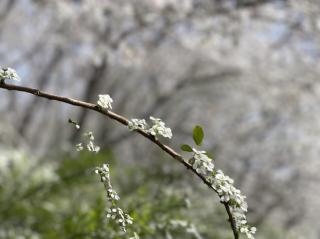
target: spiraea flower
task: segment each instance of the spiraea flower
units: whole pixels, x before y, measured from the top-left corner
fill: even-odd
[[[193,149],[194,154],[189,163],[191,163],[193,168],[200,174],[204,176],[211,175],[214,169],[214,165],[213,160],[206,155],[206,151],[199,151],[193,148],[192,151]]]
[[[130,131],[136,130],[139,129],[145,131],[146,131],[148,126],[145,120],[143,119],[131,119],[128,123],[128,127]]]
[[[165,123],[160,119],[159,118],[155,118],[151,116],[150,119],[153,123],[153,125],[148,131],[150,134],[156,137],[158,135],[160,135],[166,138],[172,138],[172,132],[170,128],[166,127]]]
[[[236,229],[241,233],[245,235],[247,239],[254,239],[254,235],[256,231],[256,227],[250,227],[247,222],[246,215],[248,208],[246,200],[246,196],[242,195],[241,191],[234,186],[234,180],[228,176],[224,174],[222,170],[215,170],[215,166],[212,159],[209,157],[207,152],[198,150],[187,145],[182,145],[184,146],[183,150],[189,152],[193,153],[192,157],[188,161],[188,162],[196,172],[205,178],[210,183],[212,188],[216,191],[222,203],[226,203],[229,207],[236,225]]]
[[[150,119],[152,121],[152,125],[153,126],[149,127],[145,119],[133,119],[129,120],[128,125],[128,127],[130,131],[137,130],[141,130],[154,136],[155,137],[159,136],[159,135],[166,138],[172,138],[172,132],[170,128],[166,127],[165,123],[160,119],[151,116]]]
[[[82,144],[83,143],[80,143],[76,144],[76,150],[78,151],[82,151],[84,148]]]
[[[242,195],[241,191],[233,185],[234,181],[233,179],[226,175],[219,169],[208,178],[212,184],[212,188],[215,189],[219,196],[221,202],[228,203],[235,221],[237,230],[242,233],[245,234],[248,239],[254,239],[254,235],[256,231],[256,227],[251,227],[247,224],[246,213],[248,209],[247,203],[245,200],[246,196]]]
[[[117,207],[117,203],[120,199],[120,198],[115,190],[113,190],[110,179],[110,174],[109,165],[104,163],[101,167],[97,167],[94,173],[99,174],[99,175],[106,191],[106,196],[108,204],[112,205],[106,209],[106,217],[115,222],[120,228],[123,232],[126,232],[127,225],[131,224],[133,223],[133,219],[119,207]]]
[[[97,104],[101,107],[105,109],[112,109],[112,107],[113,99],[109,96],[111,95],[106,94],[104,95],[98,95],[99,98],[98,99]]]
[[[1,69],[0,67],[0,83],[2,83],[6,80],[11,80],[20,81],[20,78],[16,72],[16,71],[11,68],[6,67],[2,67]]]
[[[117,193],[116,191],[115,191],[111,188],[110,187],[107,191],[107,197],[109,201],[113,201],[113,200],[117,201],[121,199],[120,198]]]
[[[92,132],[90,131],[86,133],[84,133],[84,141],[87,143],[80,143],[76,144],[76,149],[77,151],[81,151],[85,148],[90,152],[98,153],[100,151],[100,147],[95,144],[94,140],[94,136]],[[85,145],[85,146],[82,145],[86,144]]]
[[[254,239],[254,235],[256,231],[256,228],[254,227],[244,226],[240,228],[240,232],[246,235],[248,239]]]
[[[133,223],[133,220],[128,214],[124,213],[122,209],[118,207],[112,207],[106,210],[106,214],[107,218],[109,218],[113,220],[118,224],[122,231],[126,232],[126,228],[128,224],[129,225]]]
[[[95,145],[93,141],[89,141],[86,146],[88,151],[92,152],[97,153],[100,151],[100,147]]]

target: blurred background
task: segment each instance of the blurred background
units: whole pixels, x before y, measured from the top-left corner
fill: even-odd
[[[95,103],[99,94],[110,94],[114,100],[113,110],[130,118],[147,118],[151,115],[162,118],[173,131],[174,137],[168,144],[177,150],[181,143],[192,143],[192,127],[198,123],[205,128],[205,142],[203,148],[215,154],[216,164],[235,180],[236,184],[248,198],[249,208],[248,221],[258,228],[257,239],[320,239],[320,194],[319,185],[320,119],[320,85],[318,77],[320,70],[320,2],[316,0],[119,0],[0,0],[0,65],[14,68],[23,80],[19,84]],[[106,222],[104,213],[105,203],[103,186],[92,172],[94,167],[103,163],[111,164],[112,183],[122,199],[121,203],[134,219],[133,231],[137,231],[142,238],[201,238],[232,239],[226,215],[215,194],[183,167],[168,157],[155,146],[121,126],[96,113],[50,101],[22,93],[0,90],[0,238],[123,238],[114,226]],[[102,147],[102,152],[95,156],[87,153],[77,153],[74,146],[86,131],[93,131],[96,143]],[[70,117],[81,125],[79,132],[67,122]]]

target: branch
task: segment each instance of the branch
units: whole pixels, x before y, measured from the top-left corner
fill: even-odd
[[[35,95],[35,96],[55,101],[64,102],[64,103],[88,109],[102,114],[113,120],[114,120],[125,126],[129,125],[128,124],[129,120],[123,116],[120,115],[108,110],[103,109],[98,105],[74,99],[66,97],[56,95],[44,92],[37,89],[27,87],[12,85],[4,83],[0,83],[0,88],[6,89],[12,91],[17,91],[24,92]],[[212,187],[210,182],[203,176],[196,171],[190,164],[185,161],[183,157],[174,150],[168,146],[162,143],[153,136],[141,130],[134,130],[138,133],[148,139],[152,142],[160,147],[160,148],[174,159],[184,165],[187,169],[192,171],[196,175],[211,189],[215,191]],[[229,222],[235,239],[239,239],[239,234],[237,230],[235,221],[228,203],[224,202],[221,202],[226,209],[229,218]]]

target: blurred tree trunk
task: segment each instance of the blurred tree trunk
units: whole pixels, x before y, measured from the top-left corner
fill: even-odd
[[[40,74],[38,82],[38,88],[41,90],[45,89],[49,82],[52,74],[56,69],[59,63],[63,56],[63,52],[61,48],[57,48],[54,52],[52,57],[50,61]],[[35,97],[33,97],[30,103],[25,107],[25,111],[21,118],[22,119],[19,126],[18,127],[18,132],[19,132],[21,136],[25,136],[26,132],[27,128],[28,129],[34,115],[34,111],[36,110],[38,106],[41,102]]]
[[[100,64],[92,66],[92,72],[88,80],[87,85],[85,88],[84,97],[83,95],[82,99],[87,102],[91,102],[97,99],[92,98],[96,98],[95,93],[97,91],[97,87],[102,80],[103,78],[106,74],[108,67],[107,57],[105,55],[100,63]],[[81,109],[80,114],[78,118],[78,124],[82,126],[85,124],[89,111],[85,109]],[[74,131],[70,138],[71,142],[75,142],[79,137],[82,131],[80,127],[80,130],[78,130]]]

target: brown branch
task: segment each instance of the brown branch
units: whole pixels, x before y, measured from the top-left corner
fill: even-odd
[[[0,88],[6,89],[12,91],[17,91],[24,92],[35,95],[35,96],[55,101],[64,102],[64,103],[84,108],[98,112],[106,116],[111,119],[116,121],[123,125],[128,126],[128,119],[120,115],[108,110],[106,110],[95,104],[90,103],[70,98],[56,95],[44,92],[37,89],[26,87],[13,85],[2,83],[0,83]],[[136,130],[136,132],[153,142],[155,144],[159,146],[162,150],[168,154],[174,159],[184,165],[187,169],[192,171],[196,175],[211,189],[215,191],[212,187],[210,182],[203,176],[196,171],[190,164],[185,161],[183,157],[174,150],[168,146],[162,143],[153,136],[141,130]],[[220,202],[225,206],[229,219],[229,222],[235,239],[239,239],[239,234],[237,230],[235,221],[228,203],[224,202]]]

